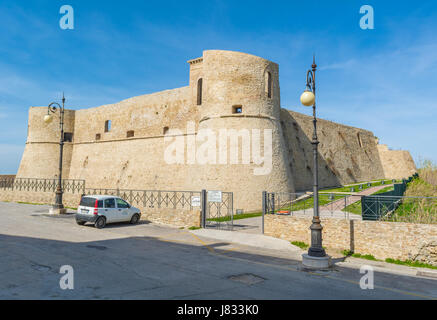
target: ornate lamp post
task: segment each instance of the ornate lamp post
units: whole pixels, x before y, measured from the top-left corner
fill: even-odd
[[[50,113],[56,113],[59,108],[60,114],[59,120],[60,122],[60,141],[59,143],[60,147],[59,168],[58,181],[55,194],[56,194],[55,199],[55,203],[50,210],[50,213],[55,214],[63,214],[67,212],[63,205],[62,200],[63,195],[62,180],[62,173],[63,155],[64,135],[64,131],[63,127],[64,123],[64,112],[65,98],[63,94],[62,103],[62,107],[58,102],[53,102],[48,105],[47,115],[44,116],[44,121],[47,125],[53,121],[53,117]]]
[[[316,92],[315,75],[317,66],[315,62],[315,57],[313,57],[313,63],[310,70],[307,71],[306,89],[301,96],[301,101],[304,106],[313,106],[313,125],[314,129],[311,143],[313,147],[313,187],[314,207],[312,224],[310,228],[311,232],[311,246],[308,251],[308,253],[303,255],[303,266],[310,268],[321,269],[329,267],[331,263],[330,257],[326,255],[326,253],[322,246],[322,226],[320,222],[319,208],[318,165],[318,145],[319,143],[317,135],[316,101]]]

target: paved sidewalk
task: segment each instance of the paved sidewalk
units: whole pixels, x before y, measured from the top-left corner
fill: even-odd
[[[225,241],[250,247],[273,250],[279,253],[285,253],[290,259],[302,261],[302,254],[307,251],[293,245],[288,241],[281,239],[263,235],[250,234],[242,232],[220,230],[204,229],[200,229],[189,232],[201,237],[221,241]],[[418,268],[388,263],[381,261],[376,261],[350,257],[343,257],[341,253],[333,254],[333,262],[338,266],[356,269],[360,269],[363,265],[372,266],[375,271],[383,272],[400,275],[416,276],[434,279],[437,279],[437,270],[422,268]]]
[[[281,239],[268,236],[260,234],[253,234],[242,232],[221,230],[207,229],[198,229],[198,230],[189,231],[196,235],[221,241],[226,241],[231,243],[235,243],[243,245],[266,249],[277,250],[285,251],[291,254],[290,258],[296,258],[301,259],[301,254],[304,253],[300,248],[293,245],[288,241]]]

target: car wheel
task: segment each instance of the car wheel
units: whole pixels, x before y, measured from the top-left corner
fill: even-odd
[[[76,220],[76,222],[77,224],[82,226],[83,225],[87,222],[84,221]]]
[[[137,224],[139,222],[140,218],[140,217],[137,213],[133,215],[130,221],[131,224]]]
[[[104,217],[100,217],[96,220],[95,225],[95,227],[99,229],[101,229],[105,227],[106,225],[106,219]]]

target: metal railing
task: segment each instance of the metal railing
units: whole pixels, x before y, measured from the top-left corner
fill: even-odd
[[[0,181],[0,190],[22,191],[35,192],[55,192],[57,185],[58,181],[57,179],[29,178],[2,178]],[[75,193],[81,194],[85,192],[85,180],[75,179],[62,179],[62,187],[64,192]]]
[[[205,197],[205,202],[206,206],[205,211],[205,221],[204,226],[207,228],[212,228],[226,230],[233,230],[233,193],[231,192],[222,192],[222,202],[213,202],[209,201],[207,192],[205,191],[202,197]]]
[[[192,197],[196,196],[200,198],[201,192],[199,191],[176,191],[154,190],[141,190],[119,189],[88,188],[87,188],[86,187],[84,195],[113,195],[118,196],[126,200],[131,204],[151,208],[162,208],[185,209],[193,210],[192,201]]]
[[[321,218],[326,217],[349,219],[401,222],[422,223],[434,224],[437,223],[437,197],[416,197],[381,195],[362,195],[339,193],[319,193],[319,213]],[[265,214],[271,214],[310,217],[313,215],[313,206],[314,199],[312,194],[302,193],[266,193],[265,206]]]

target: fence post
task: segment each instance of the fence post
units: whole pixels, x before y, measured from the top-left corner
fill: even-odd
[[[229,194],[231,198],[230,197],[231,204],[230,202],[231,208],[231,232],[233,229],[233,212],[234,214],[233,207],[233,192],[232,192]]]
[[[275,192],[271,193],[272,204],[271,206],[272,212],[270,213],[275,214],[275,193],[273,193]]]
[[[264,218],[267,211],[267,193],[268,192],[264,191],[262,193],[262,234],[264,234]]]
[[[205,189],[204,188],[201,192],[201,227],[204,228],[206,227],[206,219],[207,201],[207,194]]]

